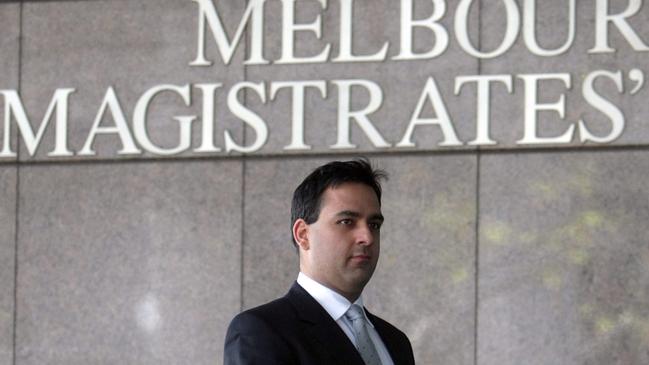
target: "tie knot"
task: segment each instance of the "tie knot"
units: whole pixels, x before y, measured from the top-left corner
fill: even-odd
[[[357,320],[358,319],[363,317],[363,310],[359,305],[353,304],[348,310],[345,314],[345,315],[349,320],[353,322]]]

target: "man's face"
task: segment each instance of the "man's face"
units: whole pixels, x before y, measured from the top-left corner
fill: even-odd
[[[318,220],[310,225],[303,223],[305,244],[300,244],[301,258],[300,262],[301,270],[313,279],[338,292],[352,301],[356,299],[372,276],[379,257],[380,245],[380,229],[383,219],[377,197],[372,188],[367,185],[359,183],[344,183],[334,188],[328,188],[322,195]]]

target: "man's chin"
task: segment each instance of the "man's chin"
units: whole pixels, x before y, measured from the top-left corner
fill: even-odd
[[[358,267],[353,270],[353,274],[350,280],[355,283],[357,287],[364,287],[370,280],[373,274],[374,270],[373,266],[368,265],[363,267]]]

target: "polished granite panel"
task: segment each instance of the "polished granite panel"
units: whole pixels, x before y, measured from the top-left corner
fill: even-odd
[[[501,83],[493,86],[491,101],[491,137],[500,143],[497,147],[515,148],[519,147],[600,145],[610,143],[620,145],[645,144],[649,138],[645,117],[649,111],[649,104],[645,102],[649,96],[649,89],[645,81],[649,75],[646,59],[647,51],[635,51],[614,24],[608,25],[609,45],[616,51],[608,53],[590,53],[596,44],[596,1],[576,1],[576,28],[573,42],[563,53],[552,56],[540,56],[532,53],[524,38],[522,28],[526,24],[521,16],[521,30],[514,45],[500,57],[481,60],[481,74],[502,74],[511,76],[513,92],[509,94]],[[557,79],[538,81],[538,103],[557,103],[561,97],[565,97],[565,115],[563,119],[556,110],[544,110],[537,112],[538,136],[542,138],[557,138],[573,127],[572,139],[567,142],[548,141],[540,144],[516,144],[524,138],[525,99],[526,95],[524,78],[534,74],[544,75],[563,74],[569,78],[569,86]],[[538,46],[548,50],[559,49],[569,40],[569,2],[562,0],[550,0],[542,2],[536,1],[536,37]],[[505,9],[502,1],[481,1],[481,48],[485,51],[493,51],[502,43],[506,28]],[[577,122],[581,119],[590,133],[600,138],[609,135],[612,130],[611,116],[618,112],[622,113],[624,120],[623,133],[616,139],[609,142],[582,142],[583,133],[579,130]],[[649,46],[649,15],[645,4],[637,13],[626,20],[629,26]],[[593,84],[594,91],[605,100],[588,100],[584,89],[588,84],[588,79],[600,71],[617,74],[612,76],[599,76]],[[608,13],[612,15],[624,12],[630,2],[609,1]],[[604,112],[607,102],[613,105],[613,112]],[[524,11],[523,1],[517,1],[519,12]],[[615,82],[620,82],[621,92]],[[643,80],[638,83],[636,76]]]
[[[325,63],[251,65],[246,68],[246,79],[253,82],[265,82],[269,91],[272,83],[294,81],[324,82],[326,97],[314,86],[309,87],[304,98],[304,145],[309,149],[285,150],[292,138],[293,97],[289,88],[280,89],[272,100],[262,104],[259,97],[253,93],[248,94],[247,104],[266,120],[271,131],[267,143],[258,153],[307,153],[322,152],[347,153],[359,151],[387,150],[379,142],[376,147],[355,121],[351,121],[350,141],[354,148],[330,148],[337,143],[339,101],[343,86],[339,87],[335,81],[365,82],[377,84],[383,95],[381,106],[367,117],[381,136],[394,150],[410,150],[415,147],[395,147],[405,135],[410,120],[423,93],[428,77],[434,79],[458,139],[464,143],[474,138],[475,100],[468,89],[458,96],[454,95],[455,75],[475,75],[478,71],[478,61],[462,52],[452,35],[455,5],[449,3],[440,22],[446,30],[449,38],[448,46],[440,56],[421,60],[395,60],[400,51],[400,2],[389,0],[357,1],[353,2],[352,39],[353,54],[358,56],[377,54],[388,41],[389,45],[385,60],[366,62],[334,62],[340,53],[341,4],[337,1],[329,1],[325,10],[316,1],[296,2],[295,21],[299,23],[312,23],[320,16],[323,36],[319,40],[312,31],[298,31],[294,37],[296,57],[307,57],[319,55],[327,45],[331,45],[329,57]],[[282,2],[275,1],[266,3],[266,58],[271,61],[282,60]],[[438,125],[423,125],[415,128],[411,139],[418,149],[448,149],[454,147],[439,147],[445,136]],[[428,28],[418,27],[413,32],[413,52],[424,54],[442,42]],[[364,85],[351,86],[350,109],[356,111],[365,109],[370,102],[369,92]],[[441,10],[428,1],[414,1],[413,19],[424,19]],[[420,113],[421,118],[433,118],[443,113],[443,109],[435,109],[428,100]],[[478,10],[474,9],[470,12],[471,33],[477,37]]]
[[[196,56],[198,3],[167,0],[124,1],[104,0],[75,2],[25,2],[23,13],[23,100],[33,125],[41,120],[56,88],[76,88],[70,96],[70,149],[77,152],[83,146],[106,90],[112,85],[129,123],[138,97],[158,84],[223,83],[216,93],[215,146],[224,149],[223,131],[231,131],[237,143],[251,144],[256,133],[227,109],[227,92],[235,83],[245,80],[263,85],[265,102],[251,89],[241,92],[247,106],[269,125],[268,141],[256,154],[371,151],[391,148],[408,150],[414,147],[395,147],[403,138],[428,78],[433,77],[461,145],[455,147],[472,148],[485,141],[475,142],[477,110],[488,102],[477,99],[474,82],[459,88],[459,77],[501,74],[511,77],[512,93],[501,84],[494,84],[490,93],[490,138],[497,148],[531,147],[537,144],[517,144],[523,137],[524,75],[564,73],[570,80],[570,87],[557,80],[540,81],[539,102],[552,103],[564,94],[567,100],[564,120],[555,111],[539,111],[539,137],[558,137],[581,118],[592,135],[603,138],[611,129],[611,117],[618,109],[624,116],[624,131],[612,144],[643,144],[649,136],[644,125],[649,89],[638,78],[646,79],[645,52],[635,51],[614,24],[609,26],[609,44],[616,49],[613,53],[588,53],[595,46],[595,2],[576,1],[576,34],[571,47],[561,54],[548,57],[533,55],[525,43],[522,27],[527,27],[522,0],[516,1],[518,18],[523,23],[516,33],[516,42],[504,55],[479,61],[461,48],[454,26],[460,2],[446,2],[441,22],[449,37],[449,47],[439,56],[423,60],[396,60],[401,46],[400,2],[385,0],[354,2],[352,22],[353,52],[358,55],[374,54],[389,42],[386,59],[379,62],[334,62],[341,49],[341,2],[329,2],[325,10],[316,1],[296,2],[295,23],[306,24],[320,17],[323,33],[319,40],[311,31],[297,31],[294,37],[296,56],[315,56],[331,44],[330,54],[325,63],[280,64],[283,45],[281,1],[268,1],[264,8],[263,54],[270,64],[243,66],[244,59],[252,53],[251,42],[241,42],[230,65],[224,66],[210,33],[206,37],[208,59],[216,61],[209,67],[188,66]],[[378,85],[384,95],[380,106],[369,118],[384,140],[374,145],[356,123],[352,122],[350,142],[358,147],[331,148],[337,141],[337,114],[340,89],[334,80],[360,80]],[[163,92],[152,104],[149,123],[153,142],[169,148],[178,143],[178,126],[173,116],[196,115],[192,148],[182,155],[200,155],[192,150],[200,144],[203,93],[194,86],[191,107],[184,106],[178,95]],[[495,50],[503,39],[506,24],[503,1],[472,1],[467,21],[472,45],[485,51]],[[549,0],[537,6],[536,38],[541,48],[559,48],[567,38],[569,20],[566,0]],[[272,83],[296,81],[323,81],[327,96],[312,87],[306,92],[303,148],[284,150],[291,142],[292,98],[288,89],[282,89],[271,99]],[[439,126],[417,126],[412,140],[420,150],[454,148],[440,145],[443,134]],[[612,103],[614,112],[602,112],[605,102],[587,99],[582,88],[594,71],[620,72],[621,93],[611,79],[601,75],[594,84],[596,93]],[[245,2],[217,2],[218,11],[231,37],[245,8]],[[126,158],[116,152],[122,146],[115,135],[100,135],[95,143],[99,158]],[[443,41],[426,28],[414,29],[413,50],[422,54]],[[647,13],[643,8],[627,22],[646,44]],[[414,1],[414,19],[423,20],[439,9],[430,1]],[[351,91],[351,109],[358,110],[366,107],[370,97],[362,85]],[[36,158],[43,159],[52,148],[54,135],[51,125],[45,134]],[[580,145],[585,132],[575,131],[569,143],[545,141],[542,145]],[[426,103],[421,118],[438,117],[444,110]],[[623,13],[627,4],[611,1],[609,14]],[[113,124],[110,115],[103,124]]]
[[[241,161],[201,162],[195,161],[115,164],[38,165],[21,168],[18,296],[17,301],[17,364],[213,364],[221,359],[224,336],[228,322],[240,309]]]
[[[298,158],[290,159],[248,160],[245,164],[244,225],[243,274],[243,305],[245,309],[262,304],[285,294],[297,277],[299,270],[299,258],[292,241],[290,214],[292,196],[295,189],[299,184],[313,169],[328,161],[321,158]]]
[[[366,290],[367,304],[369,308],[398,326],[408,334],[415,352],[417,363],[426,364],[473,364],[474,348],[474,288],[476,192],[476,156],[468,155],[457,155],[391,157],[377,158],[375,162],[390,174],[390,178],[384,185],[383,211],[386,221],[382,229],[382,254],[376,274]]]
[[[15,246],[15,231],[16,221],[15,217],[16,199],[17,167],[13,166],[0,166],[0,283],[1,287],[0,300],[0,364],[4,365],[8,365],[12,364],[13,355],[14,333],[14,314]]]
[[[7,90],[18,90],[19,68],[19,46],[20,24],[20,5],[17,3],[0,3],[0,24],[2,24],[2,30],[0,33],[0,89]],[[0,149],[4,148],[5,129],[4,122],[0,124]],[[16,152],[15,128],[12,128],[11,134],[12,136],[10,144],[11,151]],[[5,115],[4,98],[0,98],[0,116]],[[17,157],[2,157],[0,161],[15,160]]]
[[[618,151],[620,152],[500,154],[482,156],[480,166],[480,228],[478,346],[478,363],[487,365],[550,364],[588,364],[597,365],[649,363],[647,348],[649,340],[649,252],[646,237],[646,223],[649,218],[648,191],[645,176],[649,163],[646,151]]]
[[[164,0],[148,0],[128,1],[100,0],[96,1],[71,1],[25,2],[23,6],[22,98],[33,125],[40,123],[56,89],[74,88],[75,92],[69,96],[68,141],[70,150],[76,154],[84,147],[103,100],[112,86],[132,135],[134,109],[139,98],[153,87],[166,84],[191,88],[191,105],[186,107],[180,95],[168,91],[156,96],[149,106],[147,126],[152,143],[163,148],[173,148],[179,144],[179,124],[173,117],[194,115],[192,148],[180,155],[194,154],[193,150],[201,144],[204,95],[196,85],[201,83],[224,84],[215,92],[214,145],[222,150],[224,145],[223,133],[226,129],[238,140],[242,139],[242,123],[225,108],[228,89],[235,83],[244,80],[242,60],[246,48],[242,41],[229,66],[225,66],[219,58],[209,31],[206,37],[206,57],[216,62],[211,66],[189,66],[196,57],[199,15],[197,3],[190,1]],[[117,134],[99,134],[93,146],[99,158],[142,157],[136,154],[124,155],[117,154],[123,147]],[[245,5],[243,1],[232,1],[225,6],[219,3],[218,11],[228,29],[235,28]],[[35,157],[29,157],[24,149],[20,159],[53,159],[46,156],[54,147],[54,127],[49,125]],[[108,110],[102,120],[102,126],[114,126],[114,115]],[[83,158],[87,159],[93,156],[74,156],[55,159]],[[198,155],[223,154],[223,151],[197,154]],[[147,151],[144,156],[153,156]]]
[[[475,156],[462,156],[416,157],[373,157],[374,164],[387,170],[392,176],[384,185],[383,212],[387,220],[383,227],[382,256],[375,276],[366,290],[366,302],[370,310],[393,323],[410,336],[418,363],[473,364],[474,257],[475,243],[475,183],[476,171]],[[244,237],[244,307],[248,308],[268,301],[284,294],[298,273],[298,258],[291,245],[290,222],[290,202],[293,190],[312,169],[327,161],[322,159],[297,158],[287,159],[254,160],[246,162],[245,228]],[[348,159],[348,155],[334,159]]]

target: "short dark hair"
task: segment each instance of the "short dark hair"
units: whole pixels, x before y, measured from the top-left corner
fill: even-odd
[[[295,190],[293,196],[291,210],[291,232],[293,226],[298,219],[303,219],[307,224],[311,224],[318,220],[320,211],[321,197],[325,190],[331,187],[336,187],[342,184],[351,182],[364,184],[372,188],[376,194],[380,206],[381,198],[382,191],[380,183],[381,179],[387,179],[388,175],[384,170],[378,169],[374,169],[368,159],[364,158],[359,158],[348,161],[336,161],[330,162],[317,168],[303,180],[301,184]],[[291,233],[293,244],[297,247],[297,243]]]

